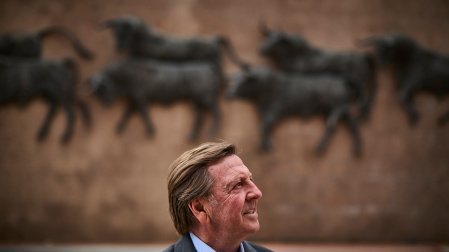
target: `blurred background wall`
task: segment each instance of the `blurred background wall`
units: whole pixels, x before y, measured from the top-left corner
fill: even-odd
[[[114,129],[125,107],[121,101],[106,109],[94,97],[85,96],[93,116],[93,126],[88,132],[84,129],[78,112],[73,140],[67,145],[60,144],[59,138],[65,125],[65,116],[60,109],[46,141],[37,142],[35,135],[47,111],[46,103],[38,99],[23,109],[13,106],[0,106],[0,243],[38,242],[56,243],[77,242],[169,242],[177,239],[168,211],[166,184],[167,167],[180,154],[204,141],[222,139],[234,142],[241,150],[241,157],[252,172],[263,196],[259,204],[260,231],[249,238],[260,241],[314,242],[449,242],[449,125],[439,127],[436,120],[449,106],[449,100],[439,101],[432,96],[424,94],[417,96],[416,105],[422,116],[417,125],[411,127],[396,92],[391,72],[387,69],[378,69],[377,76],[379,86],[370,120],[360,125],[364,149],[361,158],[353,158],[350,133],[342,125],[338,126],[327,152],[322,156],[316,156],[314,149],[324,131],[324,121],[319,117],[307,121],[294,119],[286,120],[276,128],[273,135],[274,149],[268,153],[258,152],[259,137],[258,118],[252,106],[246,102],[220,99],[223,118],[217,138],[209,139],[204,132],[196,143],[187,142],[194,116],[189,103],[179,103],[169,107],[153,106],[149,109],[157,132],[153,138],[146,137],[141,119],[134,115],[123,135],[116,136]],[[387,0],[359,1],[355,0],[277,1],[239,0],[217,1],[187,0],[153,1],[105,1],[1,0],[0,5],[0,32],[19,30],[35,31],[54,24],[66,25],[79,36],[85,45],[97,54],[92,61],[81,60],[63,37],[53,36],[44,40],[44,58],[73,57],[81,68],[81,85],[107,62],[121,56],[114,52],[114,41],[110,31],[96,28],[101,21],[126,14],[136,15],[162,33],[183,38],[204,37],[221,34],[229,38],[240,56],[253,65],[268,65],[256,52],[262,38],[257,28],[259,20],[265,20],[268,26],[304,35],[312,45],[329,50],[362,50],[353,44],[356,39],[398,31],[408,34],[424,46],[449,55],[449,2],[442,0]],[[225,57],[225,73],[231,74],[240,70]]]

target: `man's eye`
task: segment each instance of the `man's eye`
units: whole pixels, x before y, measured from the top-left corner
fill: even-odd
[[[240,182],[236,184],[235,187],[239,187],[242,186],[242,182]]]

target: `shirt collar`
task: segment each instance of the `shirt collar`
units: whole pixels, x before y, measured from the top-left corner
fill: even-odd
[[[190,232],[190,236],[192,240],[193,244],[195,248],[198,252],[215,252],[215,250],[213,249],[196,236],[193,232]],[[244,248],[242,242],[240,245],[239,252],[244,252]]]

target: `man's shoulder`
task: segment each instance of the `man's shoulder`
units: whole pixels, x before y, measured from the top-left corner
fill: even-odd
[[[189,233],[186,233],[174,244],[170,246],[162,252],[176,252],[180,251],[185,252],[196,252],[196,251],[190,237]]]
[[[162,251],[165,252],[173,252],[175,247],[175,244],[172,244],[172,245],[164,250]]]
[[[261,246],[247,241],[243,241],[243,245],[245,250],[245,252],[274,252],[271,250]]]
[[[196,251],[191,240],[189,235],[187,234],[188,235],[183,235],[178,241],[178,242],[170,246],[162,252],[188,251],[192,251],[192,252]],[[243,244],[245,252],[274,252],[271,250],[256,244],[247,241],[243,241]]]

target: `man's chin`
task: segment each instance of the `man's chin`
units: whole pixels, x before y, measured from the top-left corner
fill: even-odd
[[[255,233],[259,231],[260,227],[258,224],[256,228],[255,226],[252,230],[251,234]]]
[[[255,221],[247,225],[247,229],[249,234],[252,234],[258,231],[259,231],[260,227],[260,225],[258,221],[258,220]]]

